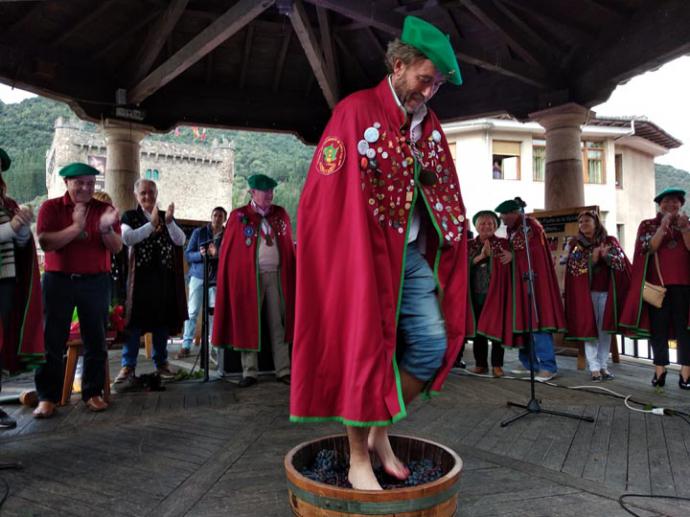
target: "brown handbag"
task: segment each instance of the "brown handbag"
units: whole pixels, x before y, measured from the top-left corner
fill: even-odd
[[[657,273],[661,282],[661,286],[645,281],[643,287],[642,297],[644,301],[657,308],[661,308],[667,290],[664,286],[663,278],[661,274],[658,257],[657,253],[655,251],[654,256]]]

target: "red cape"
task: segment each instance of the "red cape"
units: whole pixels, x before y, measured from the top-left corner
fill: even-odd
[[[237,350],[261,351],[261,309],[258,296],[259,280],[257,239],[262,217],[248,204],[231,212],[226,227],[220,250],[212,341],[214,346],[231,347]],[[267,218],[272,228],[280,256],[281,285],[285,309],[285,341],[289,343],[292,339],[294,322],[295,268],[295,255],[289,216],[281,206],[273,205]]]
[[[0,345],[3,367],[12,373],[35,368],[44,360],[43,314],[38,263],[35,245],[32,237],[27,244],[22,248],[15,246],[15,252],[16,282],[9,328],[3,329],[0,320]],[[11,213],[15,213],[18,209],[18,204],[9,198],[5,198],[5,204]]]
[[[510,250],[510,245],[507,239],[494,236],[490,239],[492,254],[490,261],[490,283],[484,305],[478,319],[474,312],[472,303],[468,303],[468,307],[472,314],[471,320],[476,333],[504,346],[511,346],[515,345],[512,324],[512,285],[511,264],[502,264],[497,255],[503,250]],[[480,253],[482,244],[478,237],[469,243],[470,250],[469,255],[470,259]],[[471,301],[471,294],[468,288],[469,297]],[[476,247],[475,254],[471,251]]]
[[[439,391],[462,345],[466,322],[467,276],[466,221],[457,176],[450,151],[438,119],[430,111],[422,124],[422,135],[417,145],[429,187],[418,182],[422,166],[414,159],[402,127],[406,119],[385,79],[377,87],[352,94],[336,106],[315,153],[300,200],[298,219],[297,300],[291,388],[291,420],[299,422],[334,420],[350,425],[386,425],[406,416],[396,356],[397,327],[409,223],[417,196],[430,221],[425,253],[437,279],[449,344],[441,367],[425,392]]]
[[[532,331],[537,332],[565,332],[566,326],[562,300],[554,267],[553,261],[543,229],[539,222],[531,217],[526,217],[529,229],[529,246],[535,277],[535,298],[538,316],[532,310]],[[523,279],[523,275],[528,271],[528,263],[522,225],[519,221],[514,228],[508,228],[509,238],[513,252],[512,270],[513,286],[513,333],[527,333],[528,307],[528,292],[526,283]]]
[[[584,245],[578,241],[569,252],[565,276],[565,311],[568,331],[565,339],[572,340],[589,341],[598,340],[598,331],[591,296],[590,285],[593,265],[591,259],[593,247]],[[608,294],[605,308],[603,329],[607,332],[612,333],[622,332],[619,316],[629,289],[631,266],[617,239],[609,235],[604,242],[611,247],[608,257],[607,265],[609,272]]]
[[[633,260],[630,288],[623,307],[620,326],[626,329],[631,336],[645,340],[651,336],[649,313],[649,305],[642,298],[642,289],[645,280],[658,285],[660,284],[654,265],[653,254],[648,253],[648,242],[656,232],[660,224],[662,214],[660,212],[655,218],[642,221],[638,229]],[[669,327],[669,338],[673,339],[675,334],[672,323]],[[690,324],[690,313],[688,319]]]

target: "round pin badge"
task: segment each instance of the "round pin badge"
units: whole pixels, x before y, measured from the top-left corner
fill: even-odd
[[[365,140],[360,140],[357,145],[357,149],[359,154],[364,156],[369,148],[368,142]]]
[[[251,226],[245,226],[244,231],[244,233],[245,237],[249,237],[253,236],[253,230]]]
[[[381,126],[382,125],[378,122],[374,122],[373,127],[377,129],[379,129]]]
[[[368,158],[370,159],[374,159],[376,156],[376,150],[373,148],[368,148],[365,153]]]
[[[432,139],[437,143],[441,141],[441,134],[438,130],[434,129],[432,132]]]
[[[247,238],[245,241],[246,246],[250,246],[252,244],[252,240],[251,238]]]
[[[369,143],[373,143],[379,140],[379,130],[374,127],[370,127],[365,130],[364,135],[364,139]]]

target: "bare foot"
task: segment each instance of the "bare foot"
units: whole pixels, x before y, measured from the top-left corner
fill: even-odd
[[[351,460],[348,475],[348,480],[354,489],[363,490],[383,490],[375,476],[369,459],[367,457],[366,461],[359,462]]]
[[[369,433],[368,440],[368,444],[369,450],[376,452],[386,473],[399,480],[404,480],[409,477],[410,472],[403,462],[399,460],[393,451],[389,440],[386,427],[372,427]]]

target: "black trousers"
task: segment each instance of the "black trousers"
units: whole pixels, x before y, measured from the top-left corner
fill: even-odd
[[[477,334],[473,341],[473,352],[475,360],[475,364],[477,367],[486,368],[488,367],[487,356],[488,358],[488,346],[489,340],[484,336]],[[492,343],[491,358],[491,363],[492,367],[502,367],[504,359],[504,350],[500,343]],[[474,303],[474,311],[478,321],[483,307],[483,303]]]
[[[35,380],[39,400],[48,400],[56,403],[60,400],[64,377],[64,358],[66,343],[68,339],[73,311],[77,308],[84,351],[84,365],[82,381],[82,399],[87,400],[93,396],[102,394],[105,380],[105,363],[107,356],[105,333],[105,323],[109,306],[109,273],[82,276],[51,272],[46,272],[43,277],[42,285],[44,312],[44,332],[46,355],[46,362],[36,371]]]
[[[688,329],[688,316],[690,309],[690,286],[682,285],[666,285],[667,291],[661,308],[649,307],[651,334],[650,340],[653,351],[655,365],[664,366],[669,364],[668,342],[669,338],[669,329],[673,328],[677,343],[678,363],[684,366],[690,366],[690,333]]]
[[[9,326],[11,311],[14,302],[13,299],[16,279],[14,278],[0,280],[0,318],[2,321],[2,328],[5,329]],[[0,352],[0,390],[1,388],[1,381],[3,361],[2,355]],[[9,346],[9,344],[1,343],[5,346]]]

